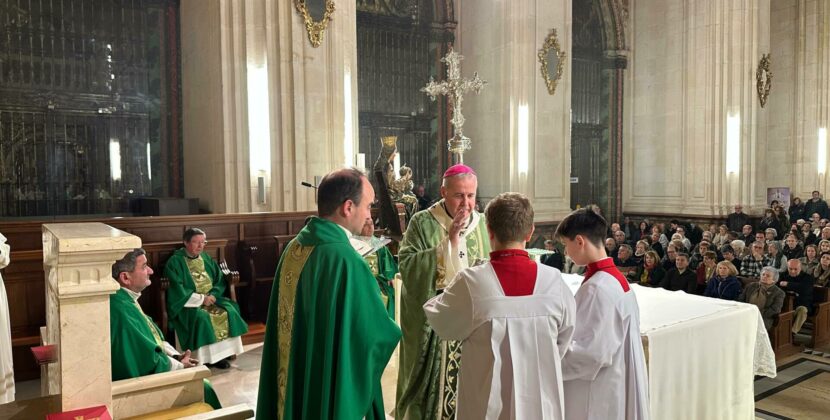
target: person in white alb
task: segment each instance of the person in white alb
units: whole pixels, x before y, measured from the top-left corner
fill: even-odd
[[[573,296],[557,269],[534,262],[524,249],[533,232],[533,210],[528,199],[519,193],[504,193],[496,197],[486,206],[485,215],[492,250],[489,262],[461,270],[443,293],[427,301],[423,307],[430,326],[442,339],[463,341],[457,401],[457,419],[563,419],[564,413],[561,360],[568,348],[574,329],[575,304]]]
[[[15,397],[15,387],[13,365],[13,358],[10,329],[9,306],[2,275],[0,275],[0,404],[8,403],[14,401]],[[0,233],[0,269],[4,268],[10,263],[10,247],[6,242],[6,237]]]
[[[604,218],[589,209],[579,209],[567,216],[557,227],[556,236],[564,242],[567,254],[578,264],[587,265],[584,280],[576,294],[576,324],[573,340],[562,362],[566,418],[570,420],[594,419],[599,420],[624,419],[649,419],[648,387],[645,360],[639,329],[639,310],[636,298],[627,281],[607,256],[602,242],[608,227]]]

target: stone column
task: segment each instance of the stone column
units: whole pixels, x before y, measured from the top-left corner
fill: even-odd
[[[560,220],[570,212],[570,182],[571,30],[571,0],[490,2],[458,0],[459,32],[455,48],[466,58],[462,63],[462,75],[469,78],[475,70],[488,84],[480,95],[468,95],[464,100],[465,134],[472,139],[472,150],[465,154],[465,162],[477,169],[479,174],[479,195],[483,204],[498,193],[509,191],[521,192],[533,200],[537,221]],[[554,94],[550,96],[541,75],[537,54],[552,27],[557,30],[560,46],[567,54],[563,75]],[[527,144],[521,141],[526,132]]]
[[[762,55],[769,51],[769,0],[728,0],[713,2],[706,0],[643,0],[631,3],[631,50],[625,101],[626,114],[624,156],[624,211],[699,216],[726,216],[734,203],[743,203],[745,208],[761,209],[765,202],[766,182],[763,175],[773,163],[765,157],[767,109],[761,108],[755,90],[755,69]],[[737,171],[730,171],[727,132],[727,116],[740,117],[739,162]]]
[[[111,275],[112,264],[130,250],[141,246],[140,238],[101,223],[72,223],[68,224],[46,224],[42,226],[44,265],[46,286],[47,326],[48,343],[56,345],[58,361],[48,368],[49,394],[60,394],[61,410],[65,411],[99,405],[106,405],[111,408],[112,399],[109,310],[109,295],[120,288]]]

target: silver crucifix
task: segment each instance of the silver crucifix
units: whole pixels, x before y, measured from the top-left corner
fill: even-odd
[[[464,93],[470,90],[478,94],[487,82],[479,78],[475,71],[472,79],[461,79],[460,62],[464,58],[450,48],[449,52],[441,61],[447,64],[447,79],[439,83],[430,78],[429,83],[421,89],[434,101],[438,95],[445,95],[452,101],[453,113],[451,123],[454,128],[454,136],[448,140],[448,150],[456,155],[459,163],[463,162],[463,153],[471,148],[471,140],[463,134],[464,117],[462,113],[462,103]]]

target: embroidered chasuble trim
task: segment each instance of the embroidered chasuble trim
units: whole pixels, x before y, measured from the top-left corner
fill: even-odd
[[[204,260],[199,256],[195,257],[191,257],[185,253],[187,267],[190,272],[197,293],[207,295],[213,287],[213,281],[205,268]],[[207,307],[201,307],[197,309],[207,312],[217,342],[229,338],[229,320],[227,310],[216,305]]]
[[[279,419],[283,419],[283,409],[285,405],[285,399],[290,353],[296,293],[299,279],[305,265],[315,246],[303,246],[293,239],[286,250],[286,256],[282,263],[282,269],[280,275],[278,289],[278,343],[279,353],[277,377],[278,381],[278,411]]]

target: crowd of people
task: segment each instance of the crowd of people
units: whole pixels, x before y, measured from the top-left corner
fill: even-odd
[[[788,210],[774,200],[756,225],[739,205],[735,205],[734,212],[728,215],[726,223],[701,226],[675,219],[666,224],[645,219],[637,223],[627,217],[620,223],[611,223],[605,242],[605,250],[630,282],[649,287],[661,287],[670,291],[682,290],[688,293],[756,304],[762,313],[766,327],[771,328],[773,318],[781,312],[786,292],[793,294],[796,314],[792,332],[800,331],[808,316],[814,313],[813,286],[827,287],[830,277],[830,209],[817,190],[806,203],[796,196]],[[555,253],[542,257],[542,263],[558,268],[564,272],[582,274],[585,268],[577,265],[557,247],[554,240],[547,240],[544,246]]]

